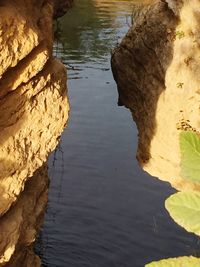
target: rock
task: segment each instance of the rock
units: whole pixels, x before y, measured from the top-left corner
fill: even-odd
[[[54,59],[49,59],[48,64],[45,65],[44,69],[28,82],[20,86],[11,93],[7,95],[0,100],[0,114],[2,114],[0,118],[0,157],[1,161],[0,182],[0,214],[5,213],[9,208],[23,189],[26,179],[32,176],[35,171],[46,161],[49,154],[56,146],[60,135],[65,125],[68,114],[69,108],[68,102],[66,96],[66,82],[65,69],[61,63]]]
[[[57,60],[52,56],[53,40],[52,25],[54,6],[52,0],[2,0],[0,4],[0,45],[1,49],[0,58],[0,171],[0,266],[6,266],[35,267],[40,266],[40,259],[32,252],[32,245],[42,222],[47,200],[48,179],[45,164],[49,155],[55,148],[68,119],[69,107],[66,84],[66,70],[62,63]]]
[[[133,25],[121,43],[114,51],[112,57],[112,64],[113,74],[118,86],[119,96],[119,103],[130,109],[138,128],[139,141],[138,148],[137,157],[141,166],[152,175],[160,178],[165,181],[169,181],[175,188],[183,190],[200,190],[200,185],[187,182],[180,175],[180,158],[179,138],[180,130],[187,128],[200,130],[199,108],[200,98],[199,86],[200,80],[200,65],[199,61],[200,51],[200,33],[199,35],[200,4],[198,0],[184,1],[171,0],[167,1],[156,0],[141,7],[136,12],[136,18]]]
[[[63,16],[72,5],[73,1],[74,0],[53,0],[54,4],[54,18],[57,18]]]
[[[30,56],[31,52],[34,53],[34,49],[43,46],[44,48],[44,53],[47,59],[51,53],[53,41],[52,32],[52,19],[53,9],[52,5],[49,1],[41,0],[38,1],[22,0],[17,1],[13,0],[2,0],[0,7],[0,38],[1,50],[4,53],[0,53],[0,64],[1,68],[0,73],[0,77],[13,67],[20,63],[19,67],[24,63],[23,60],[25,60],[28,55]],[[37,69],[38,65],[34,68]]]
[[[46,164],[40,168],[40,169],[36,171],[32,178],[27,182],[23,193],[19,196],[17,203],[1,218],[0,223],[1,234],[0,239],[1,240],[0,245],[1,256],[0,257],[0,266],[14,267],[18,266],[23,267],[35,267],[40,266],[40,259],[33,253],[32,248],[32,244],[35,240],[36,234],[39,230],[42,223],[46,207],[48,196],[48,186],[49,182]]]

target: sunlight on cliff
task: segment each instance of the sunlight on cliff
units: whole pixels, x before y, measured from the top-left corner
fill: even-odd
[[[181,129],[192,129],[198,131],[200,126],[199,113],[200,94],[199,89],[200,78],[199,77],[200,70],[199,59],[200,58],[199,39],[200,4],[198,0],[186,1],[169,1],[165,3],[160,1],[153,1],[146,7],[141,5],[135,18],[135,23],[114,53],[112,60],[113,72],[118,85],[119,97],[121,103],[131,109],[139,131],[138,159],[143,168],[152,175],[158,177],[163,180],[169,181],[173,186],[179,189],[190,189],[195,188],[200,191],[200,186],[191,184],[182,180],[180,176],[180,163],[179,134]],[[154,26],[159,24],[159,28]]]
[[[0,160],[1,164],[0,175],[0,213],[1,245],[0,266],[9,261],[9,266],[21,266],[20,260],[31,257],[38,262],[31,251],[32,247],[24,252],[20,250],[32,244],[41,225],[47,201],[48,179],[46,166],[42,168],[50,153],[54,150],[68,118],[69,106],[67,95],[65,67],[58,61],[52,57],[53,36],[52,31],[52,24],[53,8],[51,3],[41,0],[35,4],[31,1],[19,1],[9,0],[1,3],[0,10],[0,43],[3,53],[0,54],[0,136]]]
[[[165,78],[165,83],[166,89],[161,95],[158,102],[156,115],[157,127],[156,134],[151,142],[151,152],[152,158],[149,164],[144,168],[153,175],[160,177],[162,179],[170,181],[175,187],[189,189],[194,187],[200,191],[200,186],[194,185],[184,181],[180,175],[180,159],[179,138],[180,130],[183,129],[200,130],[199,110],[200,96],[199,88],[200,80],[199,76],[200,70],[199,60],[200,56],[199,42],[200,44],[199,33],[199,22],[200,16],[199,11],[200,5],[199,1],[194,0],[189,2],[186,1],[180,11],[180,22],[175,30],[173,60],[167,70]]]

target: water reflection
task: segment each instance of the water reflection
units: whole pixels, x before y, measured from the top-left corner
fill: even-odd
[[[75,2],[76,15],[74,15],[74,10],[70,10],[67,15],[67,19],[65,17],[58,21],[56,25],[57,41],[55,45],[55,54],[60,57],[66,65],[74,71],[73,76],[79,76],[79,73],[82,69],[81,64],[86,63],[88,68],[95,68],[94,63],[97,63],[97,68],[104,68],[103,64],[107,61],[107,57],[113,47],[117,45],[121,38],[126,33],[128,24],[130,23],[130,18],[133,4],[132,1],[94,1],[88,0],[80,1],[81,0]]]

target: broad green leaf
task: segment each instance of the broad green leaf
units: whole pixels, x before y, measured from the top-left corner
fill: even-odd
[[[183,256],[185,257],[173,258],[166,259],[159,261],[150,263],[145,265],[145,267],[199,267],[200,265],[200,259],[191,256],[189,257]]]
[[[176,223],[177,223],[184,228],[189,232],[196,233],[194,234],[200,235],[200,193],[194,192],[179,192],[169,197],[165,202],[165,206],[169,213]]]
[[[181,160],[181,176],[184,178],[194,182],[199,182],[200,184],[200,138],[198,134],[194,132],[190,131],[184,131],[180,133],[180,140]]]

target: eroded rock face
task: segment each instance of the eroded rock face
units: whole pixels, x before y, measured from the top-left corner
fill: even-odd
[[[48,184],[49,182],[46,164],[38,170],[35,173],[27,182],[24,190],[18,199],[15,205],[1,218],[0,223],[1,234],[3,234],[3,238],[1,239],[0,248],[1,253],[0,260],[0,266],[8,262],[5,266],[14,267],[20,266],[21,267],[27,267],[31,266],[35,267],[40,266],[40,259],[33,253],[32,249],[32,245],[35,240],[38,231],[43,221],[44,214],[48,197]]]
[[[171,0],[163,1],[155,0],[148,4],[140,7],[136,14],[136,18],[132,27],[119,46],[115,50],[112,57],[112,65],[114,77],[118,85],[119,97],[119,103],[129,108],[137,125],[139,134],[139,140],[137,158],[144,169],[151,174],[171,183],[176,188],[184,190],[188,190],[192,189],[199,190],[199,185],[184,181],[180,174],[180,157],[179,137],[180,131],[184,129],[200,130],[199,108],[200,98],[199,86],[200,82],[200,65],[199,61],[200,51],[200,36],[199,32],[200,8],[200,2],[196,0],[187,0],[181,1]]]
[[[0,266],[18,266],[23,267],[40,266],[40,261],[32,251],[32,244],[41,223],[47,201],[48,179],[45,164],[50,152],[54,150],[68,118],[69,107],[66,84],[66,71],[64,66],[52,56],[53,38],[52,29],[53,9],[54,5],[51,0],[1,0],[0,5],[0,128],[0,242]]]

